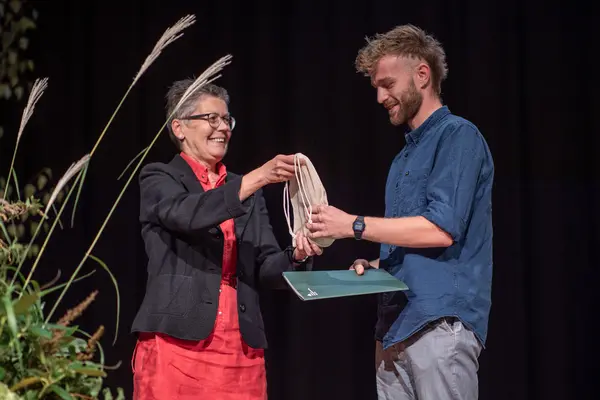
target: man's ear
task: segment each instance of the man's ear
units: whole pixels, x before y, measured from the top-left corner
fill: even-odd
[[[426,88],[431,82],[431,70],[429,66],[425,63],[419,63],[415,70],[416,75],[416,79],[415,84],[421,89]]]

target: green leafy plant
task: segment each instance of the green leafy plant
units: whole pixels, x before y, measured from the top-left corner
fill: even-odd
[[[74,210],[83,187],[84,178],[94,153],[133,86],[167,46],[182,35],[182,31],[195,22],[195,17],[188,15],[167,29],[145,61],[108,122],[102,131],[91,151],[69,167],[46,198],[39,200],[35,186],[21,193],[10,191],[11,186],[18,187],[14,164],[20,139],[37,103],[47,88],[47,78],[35,80],[22,118],[8,175],[13,183],[7,182],[0,203],[0,398],[27,400],[38,399],[95,399],[102,395],[105,400],[113,400],[113,393],[103,385],[108,369],[100,341],[105,329],[101,324],[91,335],[73,323],[95,299],[99,292],[94,291],[59,319],[53,319],[56,310],[73,283],[88,277],[95,271],[79,276],[90,258],[111,276],[117,295],[115,341],[118,334],[120,301],[118,284],[107,265],[92,252],[123,195],[153,145],[166,125],[168,118],[147,147],[135,157],[138,161],[91,243],[67,281],[58,284],[60,269],[52,282],[41,284],[34,279],[35,272],[60,219],[76,187],[77,191],[73,204]],[[199,87],[218,78],[217,73],[230,62],[231,56],[225,56],[204,71],[184,96],[174,112]],[[18,225],[19,221],[34,217],[40,219],[28,236]],[[50,310],[46,312],[46,300],[49,293],[59,293]],[[123,391],[119,387],[116,399],[124,399]],[[36,240],[44,238],[38,250],[34,246]],[[59,207],[55,207],[62,193],[63,199]]]
[[[34,70],[34,62],[28,56],[29,39],[27,35],[30,31],[36,28],[37,12],[26,0],[0,0],[0,30],[1,38],[0,49],[2,56],[0,60],[0,99],[9,99],[15,96],[19,101],[31,87],[31,81],[21,79],[25,74],[30,73]]]

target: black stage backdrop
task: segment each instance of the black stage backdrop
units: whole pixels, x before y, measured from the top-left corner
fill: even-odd
[[[595,329],[598,273],[592,265],[598,247],[599,205],[598,117],[598,73],[592,58],[599,50],[596,6],[568,2],[458,1],[401,2],[295,1],[284,2],[214,1],[38,1],[39,26],[31,41],[37,76],[49,76],[49,86],[23,136],[17,166],[22,182],[47,165],[59,174],[90,150],[143,61],[165,29],[190,12],[199,20],[155,62],[132,91],[91,163],[75,226],[53,236],[38,278],[43,281],[55,276],[50,267],[61,267],[65,278],[83,256],[125,181],[116,179],[127,163],[148,143],[164,122],[164,95],[171,81],[199,74],[216,59],[230,52],[235,57],[218,81],[232,96],[231,111],[239,120],[226,161],[229,170],[245,173],[280,153],[302,152],[312,159],[326,187],[330,203],[352,213],[382,216],[384,183],[391,160],[404,144],[403,130],[391,126],[368,80],[354,72],[353,60],[365,37],[403,23],[414,23],[435,34],[446,48],[450,71],[442,95],[452,111],[473,121],[486,137],[495,158],[496,174],[494,197],[495,266],[492,310],[487,348],[480,358],[480,399],[591,399],[597,380]],[[303,303],[289,292],[265,294],[263,303],[271,349],[267,352],[270,399],[375,399],[374,350],[375,297],[366,297]],[[109,385],[124,387],[131,396],[131,358],[135,340],[128,330],[145,291],[145,259],[137,216],[139,196],[136,176],[93,252],[111,267],[121,288],[120,332],[115,347],[111,346],[115,324],[115,294],[108,276],[100,270],[91,279],[77,284],[62,305],[72,307],[96,287],[100,296],[78,323],[90,330],[103,323],[107,329],[104,344],[109,364],[123,361],[119,369],[110,373]],[[346,269],[356,257],[375,258],[379,252],[376,244],[349,240],[335,242],[315,264],[318,269]],[[282,247],[290,242],[282,207],[282,184],[265,189],[273,225]],[[165,133],[148,156],[147,161],[168,161],[175,152]],[[15,133],[2,138],[2,168],[8,169]],[[2,106],[5,125],[17,127],[21,113]],[[95,267],[91,260],[85,271]]]

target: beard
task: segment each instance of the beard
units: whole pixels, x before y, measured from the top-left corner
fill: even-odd
[[[418,112],[423,102],[423,96],[417,89],[414,83],[414,80],[411,80],[408,88],[401,93],[397,104],[399,107],[397,111],[393,112],[390,110],[389,118],[391,123],[395,126],[406,124],[410,120],[414,118]]]

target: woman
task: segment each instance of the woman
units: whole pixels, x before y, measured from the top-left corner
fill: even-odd
[[[169,164],[153,163],[145,166],[140,173],[142,234],[149,261],[146,294],[132,327],[132,332],[138,332],[138,340],[132,362],[134,374],[134,399],[185,399],[267,399],[264,351],[267,345],[259,303],[259,288],[284,288],[282,272],[306,268],[311,256],[321,254],[322,250],[303,235],[297,236],[297,247],[281,250],[272,232],[261,188],[269,184],[284,182],[294,176],[293,156],[278,156],[242,177],[227,171],[222,161],[227,151],[235,123],[228,111],[228,94],[224,89],[211,84],[200,88],[176,113],[168,125],[170,136],[180,151]],[[171,113],[193,80],[175,82],[167,94],[167,116]]]

